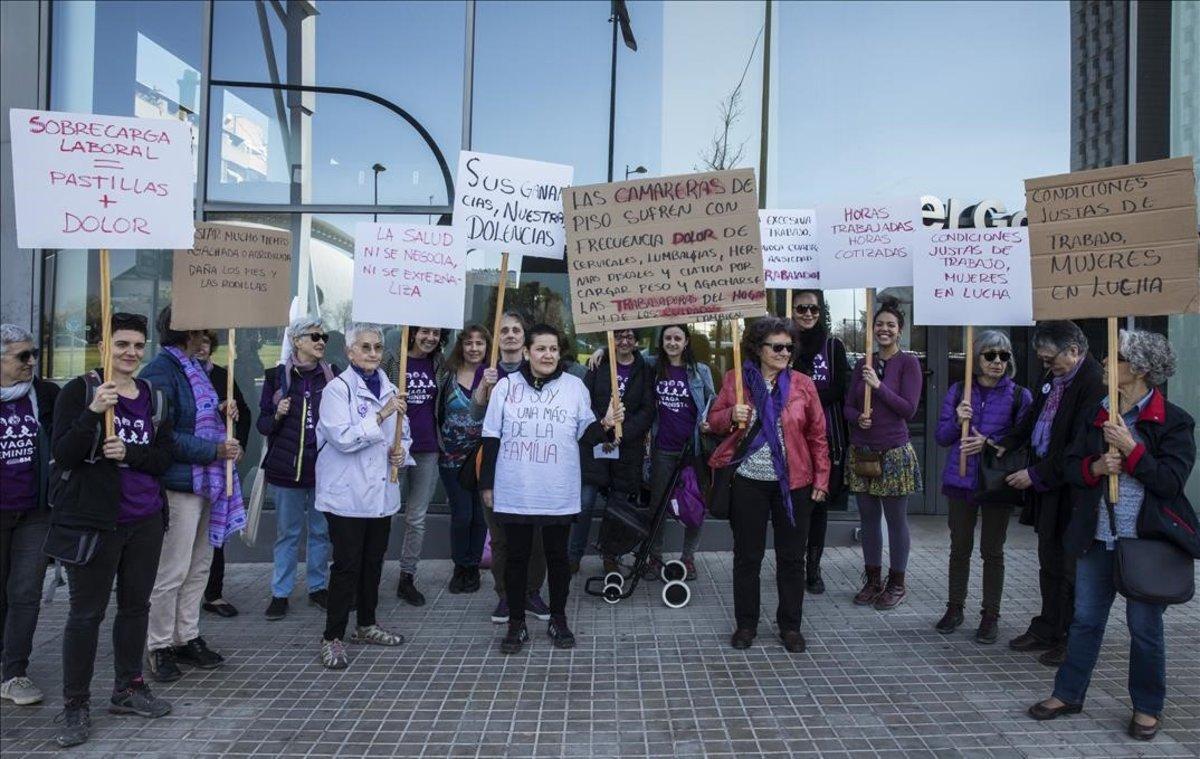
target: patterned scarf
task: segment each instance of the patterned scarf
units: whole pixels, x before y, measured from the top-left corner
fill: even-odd
[[[235,469],[231,496],[226,496],[225,462],[219,458],[208,464],[192,464],[193,492],[208,500],[211,506],[208,531],[210,545],[222,548],[229,536],[245,528],[246,518],[239,479]],[[169,347],[164,349],[178,360],[190,385],[196,408],[194,436],[218,444],[226,439],[226,430],[218,409],[218,398],[215,388],[201,365],[177,348]]]
[[[758,433],[747,450],[747,454],[757,451],[765,444],[769,446],[775,471],[779,479],[785,510],[791,523],[795,525],[786,456],[780,434],[780,427],[784,405],[790,391],[790,372],[786,369],[779,374],[774,388],[770,390],[759,368],[751,361],[744,361],[744,378],[758,415],[762,422]]]

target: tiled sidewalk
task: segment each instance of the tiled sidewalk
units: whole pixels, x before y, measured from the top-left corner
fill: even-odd
[[[270,565],[230,566],[226,594],[243,612],[231,621],[204,615],[203,635],[229,662],[220,671],[189,671],[181,681],[155,690],[175,704],[171,716],[155,721],[109,715],[103,710],[111,675],[110,615],[105,624],[96,676],[93,740],[80,749],[62,753],[53,746],[65,595],[43,611],[30,675],[53,697],[40,707],[0,707],[2,750],[5,758],[80,754],[122,757],[310,756],[497,757],[797,756],[848,757],[1067,757],[1200,756],[1200,600],[1167,611],[1169,696],[1163,732],[1149,745],[1126,738],[1128,641],[1118,600],[1083,715],[1036,724],[1022,714],[1028,704],[1049,694],[1053,671],[1002,644],[1021,630],[1036,607],[1036,555],[1025,529],[1012,525],[1001,644],[977,646],[966,629],[946,638],[931,629],[944,607],[947,540],[940,520],[926,520],[914,539],[908,602],[888,614],[852,606],[862,556],[856,546],[830,549],[824,566],[829,593],[805,599],[806,655],[787,655],[773,636],[773,565],[764,566],[764,615],[759,639],[750,651],[733,651],[727,644],[732,615],[730,554],[703,553],[691,606],[669,610],[657,598],[662,585],[649,583],[616,607],[582,594],[582,581],[575,581],[568,610],[581,644],[572,651],[552,651],[541,624],[531,624],[534,641],[522,654],[506,659],[494,650],[501,629],[487,618],[495,599],[486,576],[482,593],[464,596],[445,593],[449,562],[422,562],[418,582],[431,601],[420,610],[405,606],[394,597],[396,566],[389,561],[379,621],[409,637],[402,649],[351,647],[351,667],[342,673],[322,670],[315,655],[323,618],[296,590],[290,615],[280,623],[263,620]],[[977,559],[971,589],[973,604],[980,597]]]

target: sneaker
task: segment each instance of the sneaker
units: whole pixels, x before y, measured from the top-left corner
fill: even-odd
[[[881,578],[881,567],[867,567],[863,576],[863,586],[853,598],[853,603],[857,605],[873,605],[883,592],[884,588]]]
[[[20,706],[37,704],[43,700],[44,696],[43,692],[26,676],[17,676],[9,679],[0,684],[0,699],[6,699]]]
[[[113,693],[110,700],[109,712],[115,714],[132,714],[149,718],[161,718],[171,711],[171,704],[165,700],[154,696],[143,680],[139,676],[127,689]]]
[[[948,603],[946,611],[942,618],[935,624],[935,630],[944,635],[952,634],[964,621],[963,606],[958,604]]]
[[[524,643],[529,640],[529,636],[527,628],[524,622],[516,623],[515,624],[510,622],[506,636],[502,640],[499,647],[501,653],[508,655],[518,653],[522,648]]]
[[[328,590],[323,588],[309,593],[308,597],[310,605],[315,606],[323,610],[327,610],[328,598]]]
[[[348,668],[348,660],[344,644],[338,639],[332,640],[322,640],[320,651],[320,662],[324,668],[337,670]]]
[[[465,571],[462,593],[469,594],[477,592],[481,589],[481,575],[479,566],[466,568]]]
[[[551,612],[548,606],[541,598],[539,593],[535,592],[527,596],[526,605],[526,611],[534,616],[541,621],[548,621],[551,617]]]
[[[377,625],[370,625],[363,627],[359,625],[351,635],[350,642],[386,646],[398,646],[403,644],[405,640],[402,635],[385,630]]]
[[[877,597],[873,607],[877,610],[884,611],[893,609],[905,600],[907,593],[905,583],[905,573],[890,571],[884,591]]]
[[[555,648],[566,649],[575,647],[576,643],[575,636],[569,628],[565,616],[553,617],[548,625],[547,632],[552,641]]]
[[[975,634],[975,640],[982,644],[993,644],[997,641],[998,635],[998,627],[999,615],[995,613],[984,611],[978,628]]]
[[[80,703],[68,703],[60,714],[54,719],[54,723],[63,725],[55,739],[58,746],[65,748],[80,745],[86,742],[90,735],[91,724],[89,706],[85,701]]]
[[[198,637],[183,645],[175,647],[174,652],[175,657],[178,662],[201,669],[214,669],[220,667],[224,662],[224,657],[208,648],[203,638]]]
[[[683,563],[687,570],[686,581],[694,581],[698,577],[694,557],[681,557],[680,561]]]
[[[401,572],[399,582],[397,588],[397,597],[403,600],[413,606],[423,606],[426,602],[424,595],[415,587],[413,574]]]
[[[266,620],[275,621],[283,619],[286,615],[288,610],[288,598],[284,597],[273,597],[265,613]]]
[[[460,594],[464,591],[466,568],[455,564],[453,571],[448,587],[448,591],[452,594]]]
[[[177,663],[174,648],[165,648],[147,652],[147,668],[155,682],[167,683],[179,680],[183,674]]]
[[[506,598],[501,597],[490,617],[491,621],[496,624],[503,624],[509,620],[509,609]]]

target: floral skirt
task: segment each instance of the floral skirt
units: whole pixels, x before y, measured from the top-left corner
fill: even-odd
[[[845,471],[846,487],[852,492],[881,497],[894,497],[912,494],[922,488],[921,471],[916,452],[911,443],[882,451],[882,476],[870,479],[863,478],[854,472],[857,450],[855,446],[850,447],[847,466]]]

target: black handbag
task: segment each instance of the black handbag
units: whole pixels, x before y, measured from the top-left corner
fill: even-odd
[[[761,425],[757,419],[754,424],[743,438],[737,448],[730,464],[712,471],[711,482],[706,494],[706,500],[709,514],[713,519],[728,520],[730,516],[732,487],[737,469],[745,455],[750,444],[757,435]]]
[[[1114,584],[1118,592],[1127,599],[1158,605],[1173,605],[1185,603],[1192,599],[1195,589],[1194,560],[1191,555],[1175,544],[1164,540],[1117,537],[1114,559]],[[1111,531],[1115,537],[1117,533],[1114,507],[1104,496]]]
[[[980,489],[974,498],[977,503],[1000,506],[1019,506],[1025,504],[1026,492],[1012,487],[1007,483],[1007,476],[1028,467],[1028,450],[1023,447],[1013,451],[1007,451],[1003,457],[997,457],[995,449],[986,445],[979,462],[979,475]]]
[[[100,531],[94,529],[78,528],[52,524],[48,529],[43,547],[44,554],[60,563],[68,565],[85,565],[91,561],[94,556],[100,541]]]

